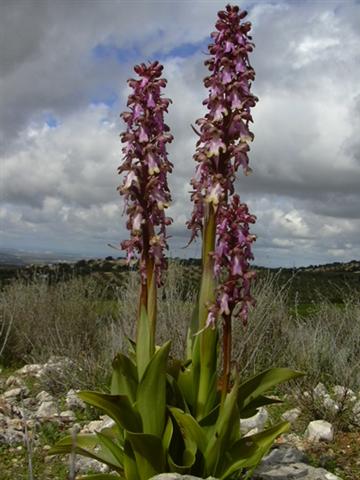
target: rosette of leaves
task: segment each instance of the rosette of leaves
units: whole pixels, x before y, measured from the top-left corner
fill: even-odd
[[[193,475],[204,478],[211,476],[221,479],[248,478],[279,435],[288,430],[289,424],[285,421],[252,436],[243,437],[240,432],[240,419],[254,415],[260,406],[271,404],[276,401],[265,396],[265,392],[282,382],[295,378],[302,374],[286,369],[270,369],[240,384],[236,381],[223,403],[216,385],[214,385],[213,400],[209,406],[210,413],[202,418],[196,418],[194,411],[196,404],[196,382],[192,365],[175,365],[168,362],[169,341],[154,353],[141,378],[138,374],[135,351],[128,355],[118,354],[114,360],[110,393],[84,391],[79,393],[80,398],[114,420],[114,426],[93,434],[80,434],[63,438],[51,449],[50,454],[66,454],[73,453],[94,459],[107,465],[111,473],[102,473],[79,476],[80,480],[147,480],[160,473],[171,472]]]

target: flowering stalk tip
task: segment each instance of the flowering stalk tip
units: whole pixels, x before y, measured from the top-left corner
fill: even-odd
[[[165,251],[168,247],[167,242],[166,228],[173,220],[167,217],[165,211],[171,201],[171,197],[167,181],[167,174],[172,171],[172,165],[167,157],[166,145],[173,140],[169,127],[164,121],[164,114],[168,109],[171,100],[162,96],[162,89],[166,86],[167,80],[161,77],[163,67],[157,61],[149,64],[142,63],[134,68],[139,78],[127,80],[133,92],[129,95],[127,105],[130,109],[122,113],[122,117],[127,126],[126,131],[120,135],[125,145],[122,150],[124,159],[117,172],[125,174],[122,184],[118,189],[125,199],[125,208],[128,218],[126,225],[131,237],[121,243],[121,247],[126,250],[128,263],[137,258],[140,266],[141,280],[139,315],[137,328],[138,362],[139,373],[143,373],[154,350],[155,342],[156,313],[156,287],[161,285],[163,272],[166,267]],[[145,359],[139,345],[146,338],[150,339],[146,347],[149,356]]]
[[[168,107],[171,100],[162,96],[161,91],[166,85],[166,80],[161,77],[163,67],[157,62],[147,64],[136,65],[134,69],[140,79],[131,79],[127,82],[133,90],[128,99],[127,105],[130,110],[122,113],[121,116],[127,125],[126,131],[121,134],[122,141],[125,145],[122,150],[124,154],[124,160],[118,171],[126,174],[122,184],[118,189],[125,199],[125,208],[128,215],[127,227],[130,232],[130,239],[122,242],[121,247],[127,251],[128,262],[139,256],[142,282],[145,283],[149,276],[149,263],[153,263],[157,284],[161,285],[161,274],[165,267],[165,260],[164,251],[167,247],[166,226],[170,224],[172,220],[166,216],[165,211],[171,200],[170,194],[167,182],[167,173],[172,172],[172,165],[167,158],[166,145],[174,139],[169,132],[169,128],[164,121],[164,113],[168,111]]]

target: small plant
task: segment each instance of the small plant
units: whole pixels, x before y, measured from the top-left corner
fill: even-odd
[[[209,47],[210,58],[205,62],[211,73],[204,81],[210,96],[204,101],[209,113],[197,121],[199,140],[194,158],[197,163],[196,174],[192,180],[194,209],[188,226],[192,231],[191,241],[201,232],[202,238],[202,272],[197,304],[188,331],[185,359],[169,361],[170,341],[158,348],[155,344],[157,309],[157,289],[161,284],[166,262],[164,252],[167,247],[166,226],[172,222],[164,213],[171,199],[166,176],[173,168],[167,157],[166,144],[174,140],[163,118],[171,101],[161,96],[167,80],[161,78],[162,66],[157,62],[135,66],[139,78],[128,80],[133,91],[128,100],[129,111],[122,114],[128,130],[122,135],[124,160],[118,172],[127,172],[119,192],[125,197],[130,239],[122,243],[130,263],[135,257],[139,261],[141,281],[137,322],[136,342],[130,342],[129,356],[119,353],[114,360],[110,394],[88,391],[79,392],[80,398],[113,418],[115,426],[100,433],[63,438],[50,452],[54,454],[76,453],[96,459],[108,465],[114,473],[89,475],[80,478],[103,480],[108,479],[146,480],[162,472],[187,473],[205,478],[210,475],[221,479],[248,478],[278,435],[286,431],[290,425],[285,421],[252,436],[241,437],[239,419],[253,416],[259,407],[276,402],[264,395],[270,388],[301,374],[285,368],[273,368],[242,382],[231,370],[232,321],[239,317],[246,324],[250,307],[254,304],[250,289],[254,274],[250,269],[254,237],[250,232],[250,226],[256,219],[235,193],[234,182],[238,168],[242,166],[246,174],[250,173],[248,162],[249,142],[254,138],[248,126],[252,120],[250,111],[258,99],[249,91],[255,74],[248,57],[253,48],[249,32],[252,24],[243,21],[247,13],[231,5],[219,12],[212,43]],[[222,365],[219,360],[221,326],[222,330]]]

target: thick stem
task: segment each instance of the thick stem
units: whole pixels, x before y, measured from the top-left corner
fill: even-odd
[[[216,214],[212,205],[210,205],[208,217],[205,222],[203,236],[202,269],[203,267],[202,275],[199,299],[199,331],[203,330],[200,334],[200,370],[199,385],[196,414],[198,418],[204,417],[210,409],[209,404],[216,387],[216,383],[214,383],[214,375],[216,375],[217,355],[217,329],[205,328],[208,314],[208,304],[212,304],[215,299],[215,283],[213,267],[213,259],[210,253],[214,251],[215,247],[216,227]]]
[[[223,369],[221,385],[222,385],[221,400],[222,404],[224,403],[227,394],[229,390],[230,379],[231,367],[231,355],[232,335],[231,314],[224,316],[223,321]]]
[[[139,303],[139,309],[137,325],[136,346],[136,355],[138,375],[139,379],[141,379],[155,351],[155,346],[156,292],[156,287],[154,275],[154,268],[153,261],[149,253],[149,238],[147,228],[143,228],[143,249],[141,259],[141,268],[146,270],[146,279],[141,278],[141,285]]]

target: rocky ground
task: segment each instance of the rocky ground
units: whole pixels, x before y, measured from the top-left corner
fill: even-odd
[[[78,399],[73,389],[64,394],[54,393],[53,380],[58,380],[71,365],[69,359],[53,357],[45,364],[26,365],[17,371],[0,371],[0,462],[2,466],[0,480],[24,480],[29,478],[28,473],[31,469],[35,480],[64,480],[68,478],[69,462],[67,458],[49,457],[47,451],[61,436],[73,430],[92,433],[112,425],[112,420],[106,416],[98,417],[96,412],[88,408]],[[294,395],[288,394],[281,406],[275,405],[267,410],[262,407],[256,416],[242,421],[241,428],[244,435],[255,433],[281,418],[289,421],[293,426],[292,433],[282,436],[255,473],[254,480],[358,480],[360,475],[360,395],[342,386],[336,386],[329,391],[321,383],[314,390]],[[104,467],[92,460],[77,457],[75,465],[77,473],[105,471]],[[160,476],[164,480],[171,480],[179,477],[173,476]]]

